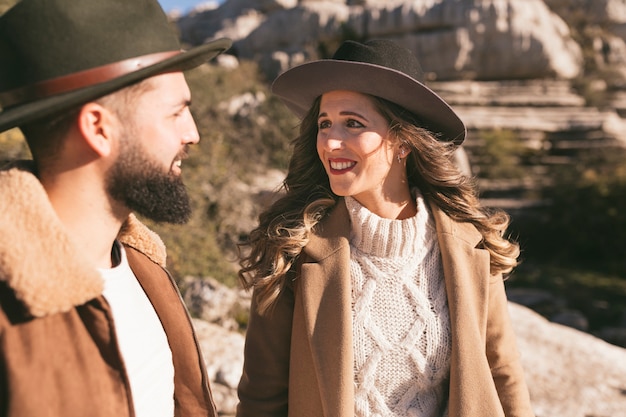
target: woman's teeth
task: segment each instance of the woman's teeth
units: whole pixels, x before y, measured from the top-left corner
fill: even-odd
[[[333,169],[338,170],[343,170],[351,167],[355,165],[357,163],[353,162],[335,162],[331,161],[330,163],[330,167]]]

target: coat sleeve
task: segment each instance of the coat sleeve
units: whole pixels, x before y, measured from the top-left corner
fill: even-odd
[[[508,303],[505,292],[502,276],[491,277],[486,340],[486,346],[487,356],[496,388],[506,417],[534,417],[518,349],[516,345],[515,335],[512,327],[508,310]]]
[[[293,288],[286,286],[272,308],[263,315],[259,314],[257,307],[257,294],[253,292],[250,316],[247,329],[244,351],[244,368],[238,388],[239,402],[236,417],[286,417],[288,413],[288,394],[290,349],[294,302]]]

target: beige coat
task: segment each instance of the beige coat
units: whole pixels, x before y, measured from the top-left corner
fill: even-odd
[[[123,359],[117,345],[111,309],[102,295],[103,281],[99,273],[81,255],[80,248],[70,241],[36,177],[18,169],[0,170],[0,326],[0,417],[134,417],[131,394]],[[129,263],[163,324],[172,351],[175,373],[174,382],[175,417],[208,417],[217,415],[208,384],[208,377],[190,319],[174,282],[165,270],[165,247],[156,235],[131,215],[117,238],[125,245]]]
[[[323,222],[318,236],[312,236],[305,249],[301,273],[283,293],[271,315],[265,317],[254,313],[254,305],[247,332],[244,372],[239,387],[238,417],[354,417],[354,401],[351,299],[349,268],[349,217],[344,203],[340,202]],[[472,225],[453,221],[441,211],[433,207],[444,270],[451,320],[452,342],[449,400],[449,417],[532,417],[533,413],[508,313],[502,277],[489,275],[489,252],[477,248],[482,236]]]

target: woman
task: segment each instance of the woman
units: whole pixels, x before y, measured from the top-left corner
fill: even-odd
[[[363,44],[350,41],[343,43],[332,59],[310,62],[291,69],[277,78],[272,89],[303,120],[284,183],[285,194],[260,216],[260,225],[251,232],[239,275],[247,288],[254,288],[251,314],[246,339],[244,372],[239,386],[238,416],[325,416],[329,417],[400,416],[458,417],[533,416],[509,318],[502,276],[518,264],[519,246],[503,237],[509,217],[501,211],[489,211],[480,207],[474,187],[452,162],[455,148],[465,139],[465,126],[448,104],[422,84],[418,60],[407,50],[389,41],[377,40]]]

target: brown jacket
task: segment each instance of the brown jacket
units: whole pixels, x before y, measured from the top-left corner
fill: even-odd
[[[117,344],[109,305],[101,295],[103,284],[100,274],[81,258],[79,249],[69,239],[54,212],[40,183],[33,174],[15,168],[0,171],[0,339],[0,417],[117,417],[134,416],[128,379]],[[173,355],[175,374],[175,415],[182,417],[216,416],[205,367],[190,320],[175,283],[164,269],[165,247],[156,235],[131,215],[117,238],[125,245],[130,265],[156,310],[166,332]]]
[[[301,273],[281,296],[269,317],[254,314],[254,305],[247,332],[244,372],[239,387],[238,417],[354,417],[354,405],[351,296],[349,269],[349,217],[344,203],[340,202],[322,224],[320,234],[312,237],[305,249]],[[449,395],[449,417],[532,417],[533,413],[510,322],[502,277],[489,275],[489,252],[477,248],[482,236],[472,225],[454,222],[441,211],[433,207],[442,257],[450,311],[452,335],[452,350]]]

